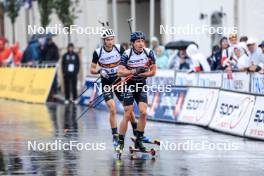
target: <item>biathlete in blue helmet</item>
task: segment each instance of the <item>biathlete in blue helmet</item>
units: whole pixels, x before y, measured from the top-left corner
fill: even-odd
[[[144,88],[146,81],[147,77],[151,77],[155,75],[156,71],[155,59],[154,52],[148,48],[145,48],[145,34],[142,32],[133,32],[130,37],[130,41],[132,45],[132,48],[125,51],[121,58],[121,60],[118,69],[118,76],[123,77],[134,75],[131,79],[127,81],[126,85],[125,85],[123,101],[124,101],[124,116],[120,124],[119,133],[119,140],[118,145],[116,148],[116,152],[122,153],[124,146],[124,140],[131,114],[133,113],[133,104],[135,100],[137,104],[139,109],[140,116],[138,120],[137,127],[135,134],[136,138],[135,143],[135,148],[141,151],[147,151],[143,144],[144,136],[144,131],[146,124],[147,99],[147,93]]]

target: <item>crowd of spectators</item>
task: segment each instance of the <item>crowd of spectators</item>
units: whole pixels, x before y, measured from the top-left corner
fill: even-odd
[[[206,72],[232,69],[234,71],[240,71],[257,72],[264,73],[264,41],[258,44],[255,39],[245,36],[241,36],[239,40],[238,39],[237,34],[233,33],[226,37],[222,37],[219,42],[219,44],[212,47],[210,56],[206,57],[199,49],[198,44],[191,44],[186,48],[174,51],[165,50],[164,46],[160,45],[158,40],[156,37],[152,37],[151,42],[152,49],[154,50],[156,57],[156,62],[159,69],[172,69],[181,71],[194,72],[198,72],[202,71]]]

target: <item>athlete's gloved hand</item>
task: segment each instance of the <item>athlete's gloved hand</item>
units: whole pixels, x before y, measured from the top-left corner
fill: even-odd
[[[108,79],[109,77],[109,76],[106,70],[103,69],[99,69],[98,72],[99,73],[101,77]]]
[[[133,73],[131,74],[137,75],[145,72],[148,70],[144,67],[139,67],[135,69],[134,68],[131,72]]]

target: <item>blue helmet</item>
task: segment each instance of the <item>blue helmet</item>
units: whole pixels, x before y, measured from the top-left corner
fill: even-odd
[[[134,42],[138,39],[144,39],[145,41],[145,34],[144,33],[140,31],[135,31],[137,32],[133,32],[130,36],[130,42]]]

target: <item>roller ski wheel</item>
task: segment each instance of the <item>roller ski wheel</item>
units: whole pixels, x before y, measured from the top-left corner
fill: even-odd
[[[156,150],[154,148],[148,149],[150,150],[146,149],[148,150],[143,150],[143,151],[139,149],[134,148],[136,147],[130,146],[129,145],[130,156],[131,154],[130,158],[133,159],[137,159],[136,154],[137,153],[149,154],[152,158],[153,159],[155,159],[156,154]]]

